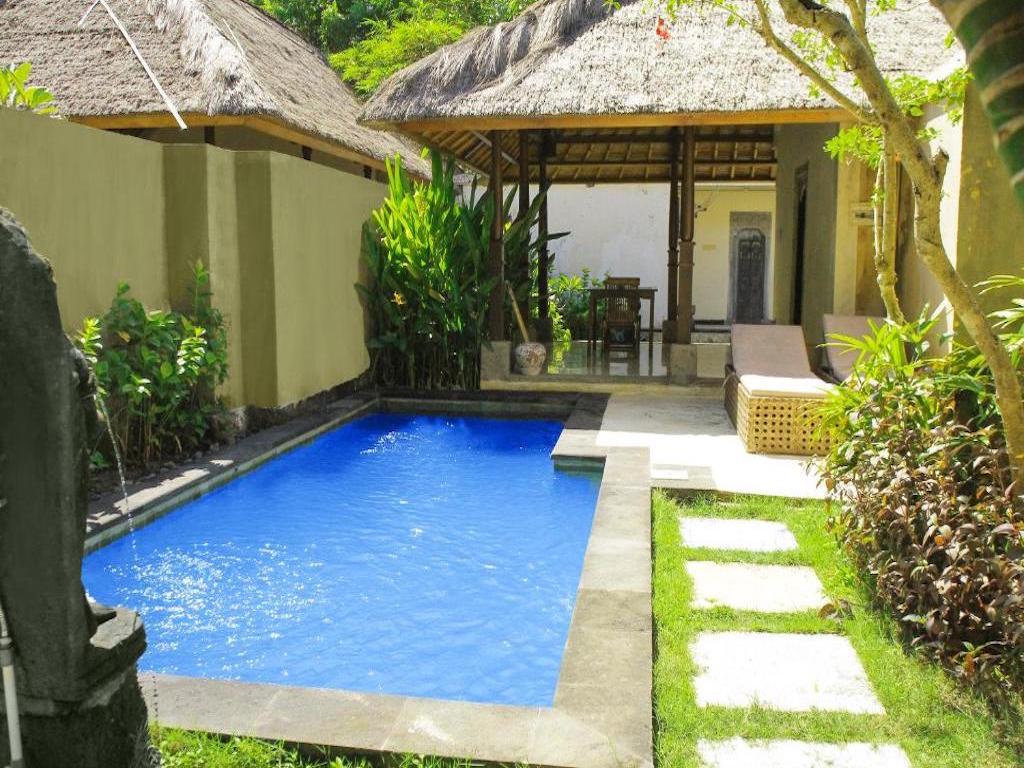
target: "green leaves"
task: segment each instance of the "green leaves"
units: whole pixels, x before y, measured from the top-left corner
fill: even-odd
[[[937,330],[938,314],[901,325],[888,322],[863,339],[840,337],[832,342],[859,355],[852,378],[831,396],[824,414],[832,445],[822,473],[834,501],[832,526],[852,558],[869,576],[877,598],[902,622],[913,645],[964,679],[1000,699],[1024,682],[1024,566],[1021,559],[1024,525],[1024,501],[1010,483],[1006,450],[991,375],[975,348],[956,346],[950,355],[932,354],[927,341]],[[1006,276],[994,278],[986,285],[1024,289],[1024,280]]]
[[[486,271],[486,255],[493,212],[487,195],[466,205],[457,200],[454,180],[455,164],[434,152],[431,158],[433,173],[430,183],[414,183],[403,170],[400,157],[387,163],[389,195],[363,229],[363,255],[370,278],[356,288],[366,303],[374,327],[368,345],[372,353],[375,376],[382,385],[431,389],[476,388],[479,384],[479,355],[484,339],[489,293],[493,284]]]
[[[147,310],[141,302],[131,297],[128,284],[120,284],[108,313],[102,318],[86,318],[75,340],[93,371],[99,395],[108,401],[112,432],[126,461],[138,466],[198,448],[210,431],[213,417],[221,410],[215,389],[227,376],[227,352],[226,331],[221,313],[212,306],[208,272],[198,262],[193,269],[191,313]]]
[[[34,112],[38,114],[56,116],[56,107],[52,104],[53,95],[43,87],[27,85],[33,68],[30,62],[0,67],[0,106]]]

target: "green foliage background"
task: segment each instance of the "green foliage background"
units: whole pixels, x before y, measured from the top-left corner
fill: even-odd
[[[369,95],[390,75],[460,37],[472,28],[511,19],[525,7],[526,0],[309,0],[250,0],[323,50],[333,67],[362,94]]]

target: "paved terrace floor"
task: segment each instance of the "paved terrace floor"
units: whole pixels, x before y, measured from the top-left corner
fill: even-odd
[[[665,488],[815,499],[824,498],[824,488],[819,484],[818,470],[804,457],[774,456],[747,453],[724,409],[721,384],[712,383],[691,387],[677,387],[661,384],[583,384],[574,381],[565,388],[612,392],[599,432],[593,437],[600,448],[647,448],[650,452],[652,485]],[[528,382],[494,382],[487,385],[491,388],[514,389],[564,388],[550,379],[532,379]]]
[[[805,458],[751,454],[746,451],[730,422],[723,405],[721,389],[698,396],[666,386],[637,393],[619,393],[612,395],[597,440],[598,445],[604,447],[640,447],[650,449],[652,483],[661,487],[755,494],[799,498],[824,498],[824,493],[817,472]]]

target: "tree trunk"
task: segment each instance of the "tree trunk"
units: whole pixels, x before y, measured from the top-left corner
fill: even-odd
[[[839,52],[872,106],[875,119],[882,128],[886,139],[886,149],[898,155],[913,185],[917,211],[915,219],[916,244],[919,256],[937,281],[951,305],[956,316],[979,349],[994,377],[997,404],[1003,421],[1004,433],[1015,479],[1024,479],[1024,400],[1020,381],[1007,349],[998,336],[981,306],[975,292],[963,279],[949,259],[941,239],[940,212],[946,156],[930,157],[927,147],[918,140],[915,126],[899,107],[867,44],[859,37],[845,14],[817,4],[814,0],[778,0],[787,21],[799,27],[816,31],[824,36]],[[982,0],[981,5],[1000,5],[1018,10],[1019,0]],[[966,4],[952,0],[942,0],[950,7]]]
[[[1011,184],[1020,203],[1024,207],[1024,4],[1019,0],[932,0],[932,4],[944,15],[967,53],[968,66],[977,84],[983,105],[996,137],[996,146],[1011,175]]]
[[[899,168],[896,157],[887,152],[880,161],[873,200],[875,221],[875,263],[877,284],[889,319],[897,323],[906,322],[901,308],[896,289],[897,282],[895,261],[896,239],[896,231],[898,220]]]

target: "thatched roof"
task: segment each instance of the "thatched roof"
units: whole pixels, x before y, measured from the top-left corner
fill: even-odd
[[[375,165],[399,152],[416,173],[428,173],[415,145],[403,138],[356,124],[361,103],[326,63],[320,51],[245,0],[108,0],[171,99],[190,125],[241,124],[332,153]],[[174,125],[165,105],[122,36],[101,6],[94,9],[82,29],[77,24],[92,0],[9,0],[0,6],[0,63],[32,61],[34,82],[52,90],[62,115],[94,124],[128,128]]]
[[[686,122],[771,123],[803,118],[794,113],[820,111],[823,119],[836,118],[836,105],[824,96],[812,95],[805,80],[751,30],[725,24],[723,11],[682,7],[667,42],[655,34],[659,15],[658,4],[642,0],[623,0],[616,11],[603,0],[540,0],[511,22],[474,31],[391,77],[367,105],[361,118],[370,125],[401,127],[412,133],[432,127],[505,128],[662,125]],[[948,26],[926,0],[899,0],[899,10],[871,19],[870,30],[882,68],[889,72],[931,73],[955,55],[943,45]],[[778,28],[786,38],[791,29],[780,19]]]

